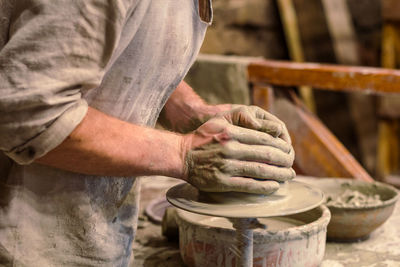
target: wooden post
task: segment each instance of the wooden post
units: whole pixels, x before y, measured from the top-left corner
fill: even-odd
[[[289,51],[290,58],[296,62],[304,62],[304,57],[299,30],[296,13],[292,0],[278,0],[277,2],[284,29],[285,36]],[[299,91],[302,98],[306,105],[311,111],[315,113],[316,111],[315,101],[311,87],[302,85],[304,86],[299,86]]]
[[[258,84],[252,86],[252,104],[253,104],[262,108],[272,113],[274,112],[273,109],[274,94],[272,86],[266,85],[256,85]]]
[[[396,99],[382,97],[379,102],[379,114],[382,118],[379,123],[378,130],[378,143],[377,160],[378,164],[377,168],[379,177],[386,181],[385,176],[386,177],[395,171],[399,170],[400,148],[398,137],[399,130],[398,123],[400,116],[399,108],[400,102],[400,98]],[[384,22],[382,33],[382,50],[381,63],[384,68],[396,68],[400,62],[400,39],[399,35],[400,19],[400,1],[396,0],[382,0],[382,15]]]

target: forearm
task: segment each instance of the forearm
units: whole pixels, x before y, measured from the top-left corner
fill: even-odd
[[[35,162],[70,171],[92,175],[117,176],[160,175],[182,178],[184,169],[184,153],[182,149],[182,136],[176,134],[135,125],[128,123],[106,115],[99,111],[89,107],[87,115],[80,124],[63,143]]]
[[[189,85],[183,81],[179,85],[169,99],[166,104],[160,116],[160,121],[163,125],[172,130],[180,132],[187,132],[196,129],[203,122],[217,113],[230,109],[231,104],[221,105],[209,105],[198,95],[197,95]]]

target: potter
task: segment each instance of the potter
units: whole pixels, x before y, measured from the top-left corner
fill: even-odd
[[[139,194],[139,176],[162,175],[184,180],[205,191],[233,191],[268,194],[279,189],[279,182],[293,179],[294,173],[291,168],[294,153],[285,125],[275,117],[260,108],[226,104],[220,105],[208,105],[182,80],[197,56],[207,28],[212,19],[211,0],[97,0],[55,1],[33,0],[23,1],[7,0],[0,2],[0,163],[2,176],[0,180],[0,263],[6,265],[31,266],[128,266],[133,258],[131,251],[137,223]],[[168,131],[153,128],[159,115]]]

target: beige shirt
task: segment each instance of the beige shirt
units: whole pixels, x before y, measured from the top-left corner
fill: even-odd
[[[135,178],[109,177],[98,177],[68,172],[32,163],[37,158],[59,145],[83,119],[89,105],[117,118],[136,124],[153,126],[168,97],[183,78],[196,57],[208,24],[199,18],[199,0],[0,0],[0,151],[0,237],[0,265],[29,266],[127,266],[130,257],[132,241],[136,227],[138,204],[138,188]],[[206,0],[206,16],[202,13],[202,17],[211,17],[210,1]]]

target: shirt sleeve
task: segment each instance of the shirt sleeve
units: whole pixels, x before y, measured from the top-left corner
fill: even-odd
[[[105,68],[118,42],[128,7],[122,1],[114,0],[78,0],[74,1],[66,0],[33,0],[29,1],[18,1],[11,14],[11,21],[9,29],[9,39],[0,52],[0,149],[7,155],[19,164],[29,164],[57,146],[68,136],[83,119],[87,111],[88,106],[82,95],[83,91],[98,86],[101,82]]]

